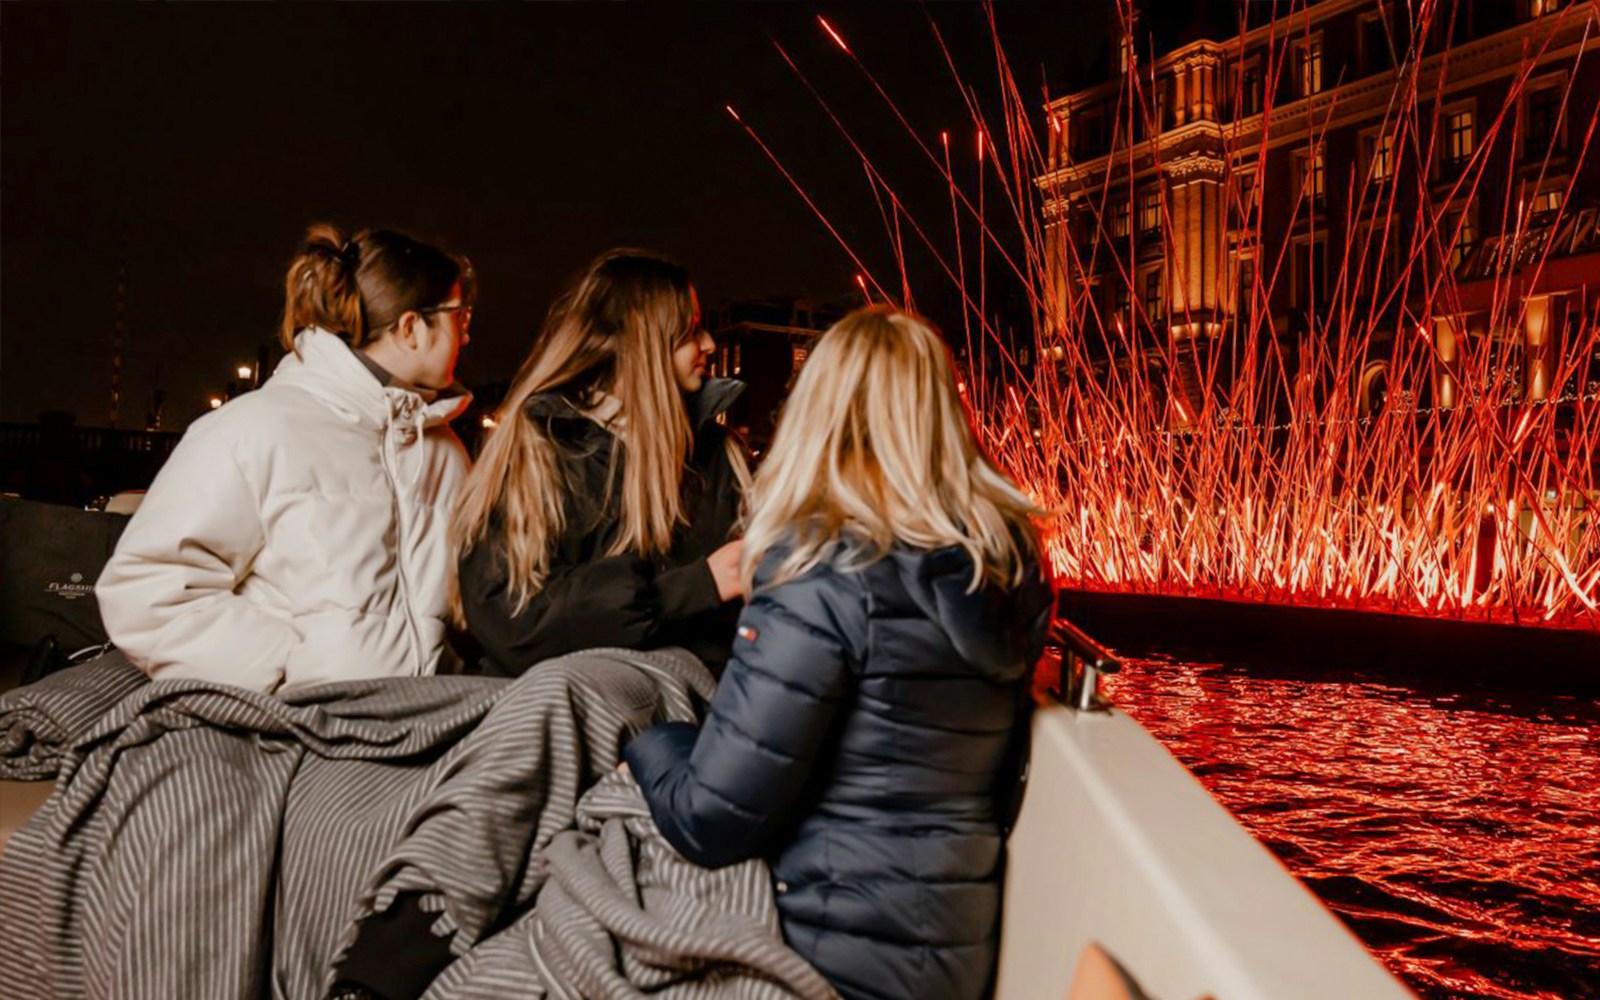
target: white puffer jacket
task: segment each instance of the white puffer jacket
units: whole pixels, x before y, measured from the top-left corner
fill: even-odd
[[[464,392],[427,402],[415,392],[382,385],[340,338],[319,329],[306,330],[266,384],[195,421],[158,475],[98,581],[96,593],[109,638],[154,678],[201,678],[269,692],[326,681],[434,673],[446,652],[445,623],[453,557],[446,537],[450,504],[471,465],[464,447],[447,425],[471,400]]]

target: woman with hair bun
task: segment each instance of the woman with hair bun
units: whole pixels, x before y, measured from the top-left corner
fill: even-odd
[[[288,268],[281,340],[289,354],[264,385],[194,422],[152,485],[95,588],[110,639],[154,679],[195,678],[269,692],[326,681],[435,673],[450,655],[445,641],[453,556],[448,540],[448,513],[471,462],[448,424],[471,400],[453,377],[458,353],[468,341],[473,276],[467,260],[392,231],[369,230],[347,239],[330,226],[315,226]]]

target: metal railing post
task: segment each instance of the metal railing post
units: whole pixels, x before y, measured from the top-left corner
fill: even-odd
[[[1105,675],[1120,672],[1121,662],[1111,651],[1093,639],[1076,626],[1063,619],[1058,619],[1051,624],[1050,637],[1052,643],[1060,646],[1062,651],[1061,670],[1061,697],[1065,704],[1080,711],[1101,712],[1110,710],[1110,703],[1103,695],[1100,688],[1101,678]]]

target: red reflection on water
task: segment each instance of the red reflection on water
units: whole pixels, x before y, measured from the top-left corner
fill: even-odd
[[[1424,693],[1390,683],[1254,676],[1217,667],[1138,660],[1108,683],[1114,701],[1164,742],[1237,817],[1343,918],[1380,958],[1424,997],[1547,1000],[1600,997],[1600,709],[1591,703],[1545,698],[1542,704],[1517,704],[1492,696]]]

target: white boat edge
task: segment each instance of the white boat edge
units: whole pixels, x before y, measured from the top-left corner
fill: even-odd
[[[1052,702],[1035,713],[1029,781],[1021,812],[1009,843],[996,1000],[1061,1000],[1067,996],[1085,946],[1097,943],[1152,997],[1176,1000],[1415,1000],[1415,995],[1381,965],[1349,930],[1212,796],[1186,768],[1133,719],[1118,711],[1079,711]]]

